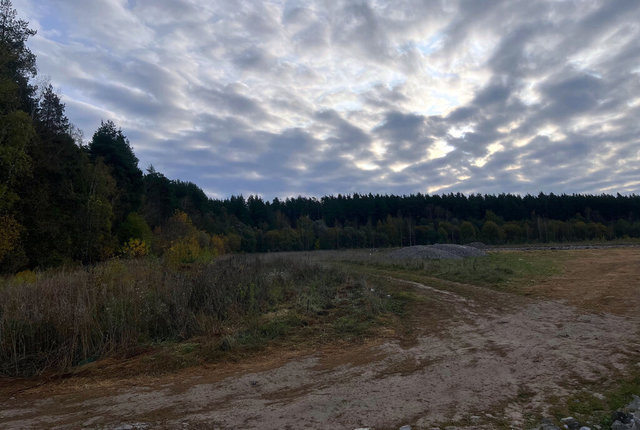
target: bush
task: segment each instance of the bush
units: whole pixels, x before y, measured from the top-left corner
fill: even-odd
[[[145,256],[149,254],[150,249],[150,245],[146,241],[139,239],[135,238],[131,238],[121,247],[120,254],[127,258],[137,258]]]

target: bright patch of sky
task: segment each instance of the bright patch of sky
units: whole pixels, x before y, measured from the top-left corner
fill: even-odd
[[[130,139],[143,169],[151,164],[171,178],[194,181],[213,197],[256,193],[266,197],[361,192],[408,194],[414,192],[533,193],[544,192],[639,192],[638,181],[628,179],[640,168],[639,71],[640,3],[585,0],[570,2],[517,0],[424,2],[417,0],[379,0],[316,2],[301,0],[241,1],[167,0],[64,0],[58,1],[14,0],[14,6],[38,33],[29,43],[38,60],[40,77],[47,77],[63,96],[69,118],[90,138],[102,120],[113,119]],[[611,166],[591,170],[587,166]]]

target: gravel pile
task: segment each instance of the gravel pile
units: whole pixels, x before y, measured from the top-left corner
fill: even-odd
[[[417,259],[459,259],[471,257],[485,256],[486,252],[477,248],[468,246],[451,244],[436,244],[427,246],[420,245],[402,248],[394,251],[388,254],[388,258],[396,260]]]
[[[460,257],[460,258],[475,257],[487,255],[485,251],[476,247],[466,245],[446,244],[436,244],[430,246],[450,253]]]
[[[481,242],[472,242],[465,245],[468,246],[480,249],[486,249],[490,247]]]

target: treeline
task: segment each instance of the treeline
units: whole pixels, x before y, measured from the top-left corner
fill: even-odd
[[[398,246],[439,242],[467,243],[478,240],[492,244],[507,243],[601,240],[640,236],[640,196],[540,194],[536,196],[460,194],[403,196],[360,194],[266,201],[257,196],[236,196],[223,200],[210,200],[199,187],[192,183],[169,179],[151,167],[144,174],[125,134],[111,121],[103,122],[87,145],[65,114],[65,107],[50,84],[39,89],[30,82],[36,76],[36,59],[25,43],[34,33],[25,21],[19,19],[9,0],[0,0],[0,272],[16,272],[27,268],[55,266],[70,263],[91,263],[119,255],[135,257],[151,253],[165,258],[168,263],[179,264],[208,259],[222,253]]]
[[[222,201],[211,201],[210,211],[217,221],[214,230],[239,235],[242,251],[292,250],[400,246],[438,243],[465,243],[481,241],[491,244],[516,243],[533,243],[596,240],[609,240],[617,238],[640,237],[640,196],[580,195],[564,195],[544,194],[523,196],[503,194],[497,196],[473,194],[468,196],[459,193],[433,196],[419,194],[404,196],[382,195],[364,195],[330,196],[319,199],[302,197],[264,202],[258,197],[252,196],[245,200],[241,195]]]

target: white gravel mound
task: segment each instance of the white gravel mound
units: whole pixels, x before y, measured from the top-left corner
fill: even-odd
[[[486,252],[477,248],[469,246],[452,244],[437,244],[428,246],[420,245],[401,248],[388,254],[388,258],[397,260],[408,259],[459,259],[471,257],[485,256]]]

